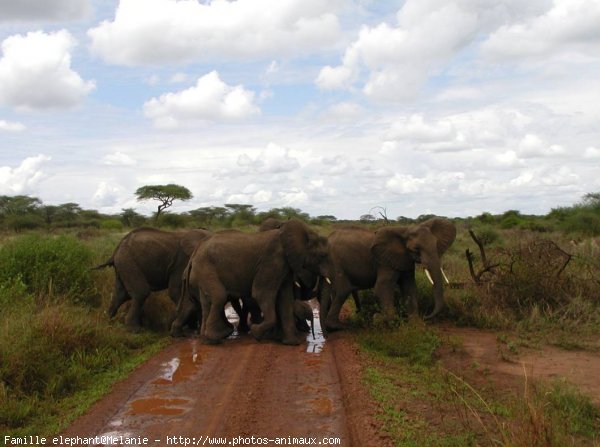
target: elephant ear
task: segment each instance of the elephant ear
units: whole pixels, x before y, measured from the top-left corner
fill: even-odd
[[[307,225],[295,218],[287,221],[281,224],[280,239],[283,246],[286,257],[294,272],[300,272],[303,268],[308,252],[309,239]]]
[[[268,218],[262,222],[259,228],[259,232],[267,231],[275,229],[279,229],[281,227],[282,223],[283,222],[278,219],[274,218]]]
[[[180,246],[182,250],[186,256],[190,257],[200,242],[204,240],[210,236],[210,232],[206,230],[191,230],[183,235],[180,240]]]
[[[438,255],[442,256],[452,244],[456,237],[457,232],[454,224],[450,220],[442,218],[432,218],[422,223],[421,225],[428,227],[430,231],[437,239],[437,247]]]
[[[375,232],[375,237],[371,248],[371,252],[376,259],[380,264],[388,266],[396,270],[404,270],[408,269],[412,266],[413,262],[406,247],[406,241],[408,228],[402,227],[386,227],[380,229]]]

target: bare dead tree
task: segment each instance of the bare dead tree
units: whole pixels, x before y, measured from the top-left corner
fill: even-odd
[[[465,253],[468,263],[471,276],[476,284],[480,284],[487,281],[482,281],[482,276],[486,273],[493,273],[494,269],[498,267],[501,264],[497,263],[493,264],[488,261],[485,251],[484,245],[482,241],[478,238],[472,230],[468,230],[470,235],[479,248],[482,265],[482,267],[476,274],[474,266],[474,256],[472,252],[467,248]]]
[[[376,212],[383,220],[386,226],[387,225],[389,224],[389,220],[387,216],[387,208],[382,206],[374,206],[376,207],[372,207],[369,211],[369,214],[373,214],[372,210],[376,210]]]

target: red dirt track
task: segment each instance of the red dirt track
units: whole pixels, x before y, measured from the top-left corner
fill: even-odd
[[[340,438],[342,446],[385,445],[385,440],[378,437],[375,425],[367,414],[368,397],[360,385],[359,368],[353,343],[343,334],[335,334],[322,346],[317,344],[318,353],[306,352],[316,347],[307,344],[291,347],[272,342],[258,342],[248,335],[226,341],[218,346],[205,345],[196,339],[179,339],[139,368],[127,379],[115,385],[109,395],[97,403],[61,435],[68,437],[89,437],[105,435],[149,438],[149,445],[166,445],[167,436],[194,438],[198,441],[201,436],[236,438],[265,437],[271,439],[278,437],[316,438],[317,445],[323,438]]]

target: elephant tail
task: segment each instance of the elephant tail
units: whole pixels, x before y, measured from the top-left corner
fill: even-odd
[[[99,270],[108,267],[110,267],[114,266],[114,259],[111,255],[111,258],[105,262],[90,269],[93,270]]]

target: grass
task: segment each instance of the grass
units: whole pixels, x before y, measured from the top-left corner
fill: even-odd
[[[0,275],[0,433],[16,436],[35,434],[56,434],[106,392],[115,381],[125,377],[135,367],[162,347],[166,341],[165,334],[148,332],[133,334],[125,331],[119,323],[109,322],[103,312],[106,307],[105,300],[89,300],[90,296],[104,294],[111,288],[112,275],[108,272],[97,275],[89,271],[99,253],[104,257],[114,248],[114,236],[104,237],[97,235],[82,240],[72,235],[56,236],[35,234],[18,237],[5,242],[0,249],[3,270]]]
[[[600,410],[592,404],[589,398],[564,381],[526,383],[516,384],[523,391],[496,388],[487,371],[465,365],[453,366],[454,372],[438,359],[441,351],[449,355],[461,355],[463,345],[455,338],[441,336],[435,329],[416,322],[411,322],[394,329],[358,330],[356,334],[364,362],[363,381],[379,407],[378,415],[383,433],[398,446],[458,446],[497,445],[509,447],[542,446],[547,447],[573,445],[591,446],[600,445]],[[510,339],[501,337],[500,341],[508,346],[512,343]]]

